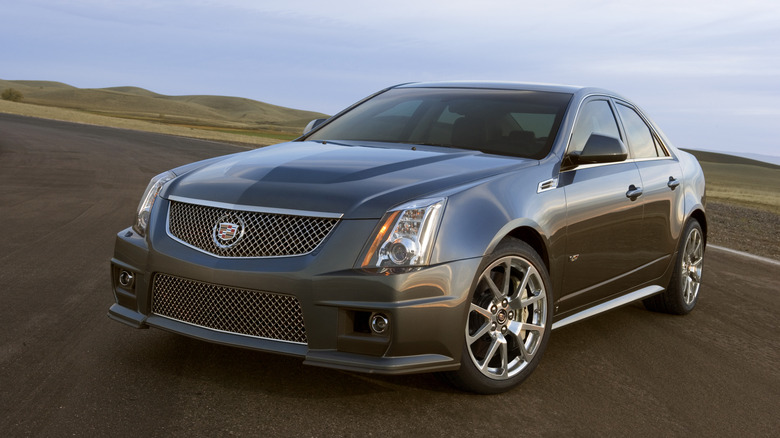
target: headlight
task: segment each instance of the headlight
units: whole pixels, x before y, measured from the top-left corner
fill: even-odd
[[[397,207],[387,212],[382,219],[381,224],[374,237],[364,254],[361,265],[362,268],[375,268],[410,267],[428,265],[434,242],[447,198],[417,200]]]
[[[138,206],[135,224],[134,224],[133,228],[139,235],[144,236],[146,233],[152,208],[159,193],[164,184],[176,177],[176,175],[169,171],[158,175],[152,178],[144,193]]]

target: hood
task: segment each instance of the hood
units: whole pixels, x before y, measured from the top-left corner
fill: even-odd
[[[324,212],[343,214],[345,219],[379,218],[390,208],[402,203],[500,173],[537,164],[536,161],[482,154],[478,152],[437,148],[385,147],[370,145],[349,145],[311,141],[286,143],[224,157],[173,180],[162,193],[162,197],[175,196],[239,205]]]

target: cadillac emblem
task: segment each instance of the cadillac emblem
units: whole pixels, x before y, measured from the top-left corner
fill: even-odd
[[[218,238],[221,240],[228,241],[232,240],[235,236],[239,228],[239,224],[227,223],[220,223],[219,225]]]
[[[218,220],[213,230],[212,237],[213,241],[219,248],[226,249],[231,247],[240,241],[244,233],[244,222],[239,218],[225,216]]]

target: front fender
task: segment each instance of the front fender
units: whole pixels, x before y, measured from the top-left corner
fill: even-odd
[[[507,236],[513,235],[517,229],[526,228],[537,234],[547,249],[554,245],[559,232],[564,229],[566,220],[565,195],[563,189],[554,189],[536,193],[540,182],[550,178],[550,170],[543,166],[537,166],[494,178],[455,194],[449,196],[444,216],[441,224],[431,263],[442,263],[465,258],[482,257],[491,253],[501,240]]]

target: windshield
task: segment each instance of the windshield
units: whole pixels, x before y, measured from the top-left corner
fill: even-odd
[[[441,146],[477,150],[487,153],[541,159],[549,153],[571,94],[535,91],[513,90],[439,88],[399,88],[387,91],[372,98],[335,119],[303,139],[323,141],[369,141]]]

